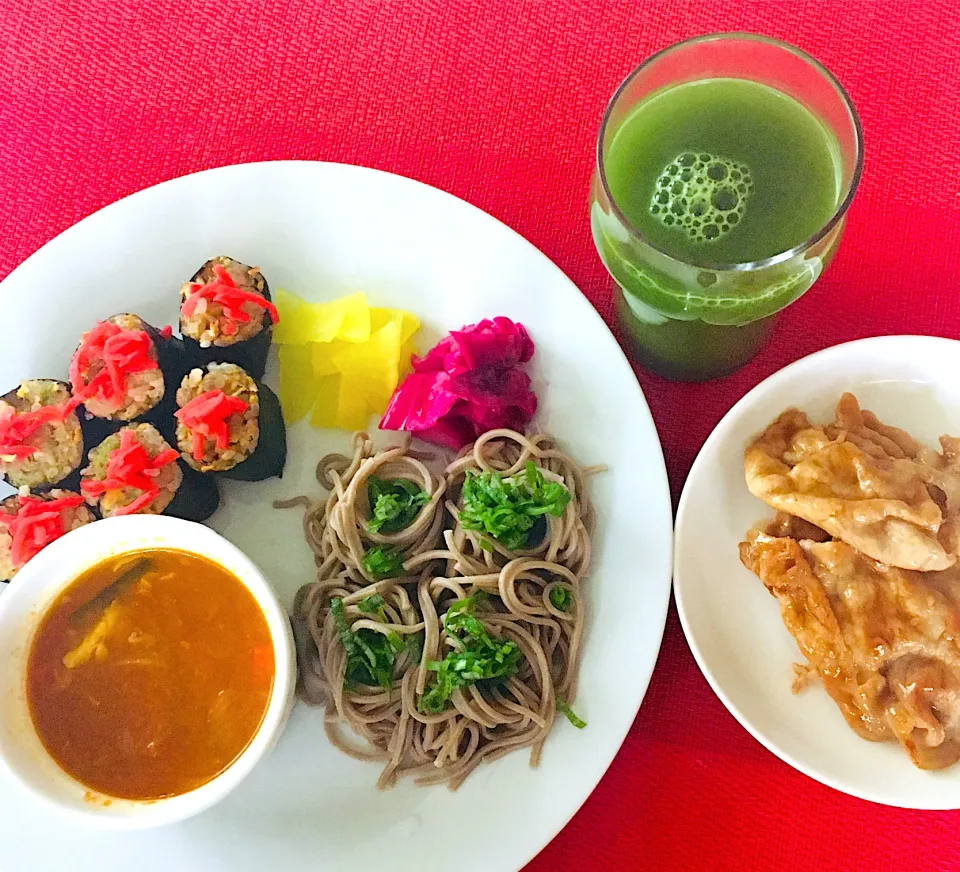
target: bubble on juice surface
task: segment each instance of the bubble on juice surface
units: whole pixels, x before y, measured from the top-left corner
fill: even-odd
[[[734,228],[744,217],[748,200],[753,188],[753,180],[748,166],[721,156],[701,152],[685,151],[675,157],[663,170],[657,180],[649,209],[662,223],[686,233],[695,242],[708,242],[717,240]]]

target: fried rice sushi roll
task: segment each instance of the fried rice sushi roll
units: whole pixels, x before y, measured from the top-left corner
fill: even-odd
[[[93,514],[84,504],[83,498],[75,492],[57,489],[41,494],[31,494],[24,488],[22,492],[8,497],[0,502],[0,581],[9,581],[34,556],[47,545],[74,529],[96,520]]]
[[[242,367],[255,379],[263,378],[273,326],[280,318],[272,302],[268,283],[257,267],[252,267],[225,256],[219,256],[207,261],[181,289],[180,332],[195,364],[203,364],[216,361],[234,363]]]
[[[103,518],[132,514],[165,514],[196,521],[204,520],[216,510],[219,500],[215,480],[202,476],[182,464],[177,453],[152,424],[140,423],[126,426],[109,436],[88,454],[88,466],[83,470],[80,489],[88,504],[95,507]]]
[[[273,391],[256,381],[240,367],[232,363],[211,363],[204,369],[197,368],[188,373],[177,392],[177,443],[186,463],[199,472],[214,472],[240,480],[257,481],[282,474],[286,458],[286,435],[279,402]]]
[[[125,313],[111,316],[84,333],[70,364],[69,373],[75,399],[83,404],[88,416],[120,424],[142,418],[161,427],[168,422],[173,411],[173,389],[187,369],[185,351],[181,341],[151,326],[137,315]]]
[[[0,398],[0,475],[15,488],[43,489],[59,484],[75,488],[78,480],[76,473],[83,459],[83,432],[67,383],[49,379],[26,380]]]

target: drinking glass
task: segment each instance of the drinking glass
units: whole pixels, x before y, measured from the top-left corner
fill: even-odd
[[[830,262],[841,239],[847,211],[854,196],[862,169],[862,130],[853,103],[835,77],[809,54],[779,40],[753,34],[723,33],[697,37],[666,48],[637,67],[618,88],[605,111],[598,136],[597,163],[591,186],[591,228],[600,257],[614,280],[616,309],[629,354],[645,367],[666,378],[685,381],[701,381],[730,374],[751,359],[768,339],[778,313],[810,288]],[[837,152],[838,194],[834,212],[817,231],[788,250],[772,252],[762,259],[743,263],[686,262],[663,251],[631,223],[612,195],[605,164],[612,140],[640,103],[667,88],[708,79],[744,79],[763,84],[794,99],[813,114],[835,138]]]

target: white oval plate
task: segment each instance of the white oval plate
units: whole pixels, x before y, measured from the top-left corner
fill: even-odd
[[[927,809],[960,809],[960,766],[937,773],[918,770],[896,743],[871,743],[856,736],[826,693],[815,684],[795,696],[791,691],[792,664],[803,659],[781,620],[778,602],[739,561],[737,546],[751,526],[774,513],[748,492],[744,479],[743,454],[748,441],[788,406],[800,407],[816,421],[829,421],[841,392],[848,390],[885,422],[908,429],[911,434],[935,446],[941,433],[960,434],[960,342],[933,337],[895,336],[862,340],[824,350],[790,365],[753,389],[725,416],[701,449],[684,488],[677,513],[674,588],[680,618],[688,641],[702,672],[728,709],[755,738],[791,766],[825,784],[858,797],[894,806]]]
[[[539,420],[584,464],[607,463],[611,471],[593,481],[599,516],[595,566],[588,586],[589,618],[576,710],[590,723],[582,733],[559,721],[536,771],[522,752],[477,770],[457,793],[405,784],[382,794],[374,789],[379,767],[350,759],[330,746],[323,732],[321,711],[297,706],[277,748],[228,799],[197,818],[153,833],[103,835],[49,817],[0,772],[0,868],[37,869],[239,872],[326,870],[517,870],[535,855],[578,809],[610,764],[636,715],[656,659],[668,604],[672,547],[670,501],[659,440],[635,376],[598,314],[565,276],[530,244],[490,216],[445,193],[397,176],[351,166],[302,162],[278,162],[227,167],[180,178],[133,195],[80,222],[32,256],[3,282],[5,340],[0,350],[0,386],[28,376],[62,376],[81,331],[99,318],[131,309],[157,325],[175,322],[180,284],[210,255],[226,254],[261,267],[271,284],[319,301],[363,289],[372,304],[409,308],[423,319],[428,340],[485,317],[505,315],[526,323],[537,345],[534,374],[542,406]],[[273,511],[270,500],[299,493],[321,494],[312,473],[319,456],[349,446],[349,433],[314,430],[301,421],[289,431],[290,454],[284,479],[260,484],[229,483],[212,525],[262,566],[288,607],[298,586],[314,577],[311,556],[302,539],[299,510]]]

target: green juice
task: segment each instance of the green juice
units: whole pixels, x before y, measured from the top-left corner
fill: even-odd
[[[812,238],[833,217],[841,197],[842,179],[838,143],[825,125],[795,99],[749,79],[706,79],[667,88],[641,101],[622,121],[604,148],[603,162],[609,191],[621,214],[638,234],[629,234],[595,204],[592,214],[593,231],[603,260],[624,291],[618,303],[622,321],[638,347],[641,360],[668,378],[699,379],[730,373],[752,357],[772,326],[771,316],[809,289],[829,260],[840,237],[839,230],[812,254],[790,258],[767,269],[740,271],[728,268],[780,255]]]

